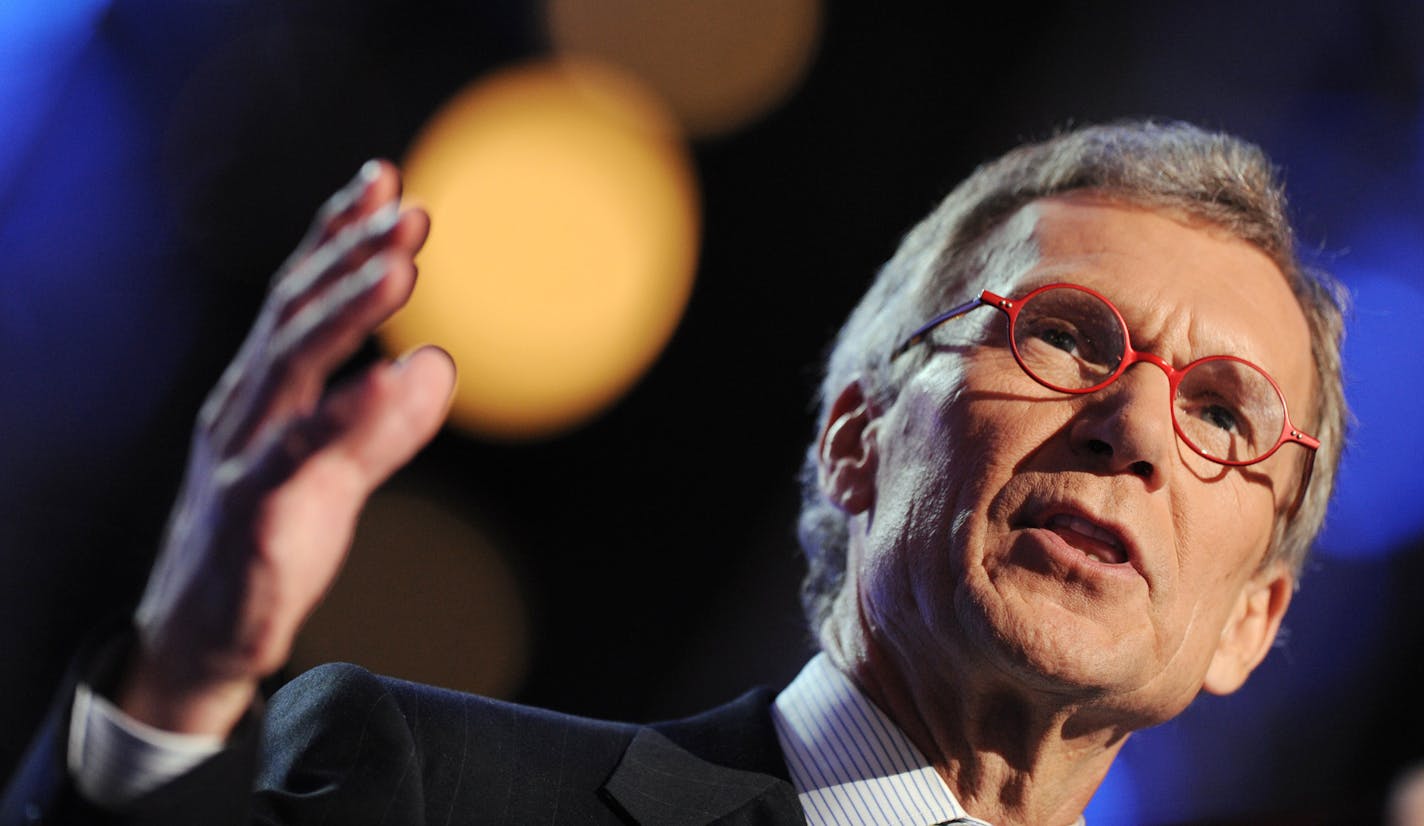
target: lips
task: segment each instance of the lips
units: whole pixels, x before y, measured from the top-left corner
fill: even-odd
[[[1129,556],[1123,540],[1115,533],[1083,517],[1068,513],[1056,513],[1044,520],[1042,527],[1055,533],[1069,545],[1079,550],[1092,559],[1107,564],[1122,564],[1128,562]]]

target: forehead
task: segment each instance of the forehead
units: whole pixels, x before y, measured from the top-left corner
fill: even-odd
[[[1178,366],[1205,355],[1232,354],[1258,363],[1281,384],[1294,413],[1310,411],[1315,392],[1309,330],[1305,316],[1279,267],[1263,251],[1219,228],[1171,212],[1114,202],[1088,192],[1044,199],[1026,205],[1013,222],[1030,234],[1039,253],[1037,263],[1019,278],[1018,291],[1062,280],[1092,287],[1110,298],[1124,314],[1138,348],[1152,349]]]

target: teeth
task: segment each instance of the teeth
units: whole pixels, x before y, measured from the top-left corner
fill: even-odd
[[[1116,564],[1119,560],[1104,554],[1094,549],[1083,549],[1084,554],[1089,557],[1098,561],[1108,564]]]
[[[1095,548],[1082,549],[1087,556],[1112,565],[1126,560],[1126,554],[1117,536],[1093,523],[1083,518],[1067,514],[1059,514],[1051,517],[1044,525],[1050,529],[1066,529],[1099,541],[1113,549],[1115,553],[1109,554]]]

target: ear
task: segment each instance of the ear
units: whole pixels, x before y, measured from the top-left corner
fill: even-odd
[[[1223,629],[1217,648],[1203,681],[1203,689],[1213,694],[1224,695],[1236,691],[1268,653],[1277,635],[1294,589],[1294,578],[1285,564],[1276,562],[1262,568],[1243,587],[1231,616]]]
[[[829,500],[848,514],[857,514],[868,510],[874,502],[877,459],[875,412],[865,397],[859,382],[853,382],[842,391],[832,406],[818,446],[820,488]]]

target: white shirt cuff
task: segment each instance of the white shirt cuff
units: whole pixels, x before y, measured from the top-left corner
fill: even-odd
[[[188,735],[164,731],[134,719],[85,684],[77,687],[72,713],[67,754],[68,767],[83,797],[105,808],[120,808],[186,772],[223,749],[223,738],[209,735]]]

